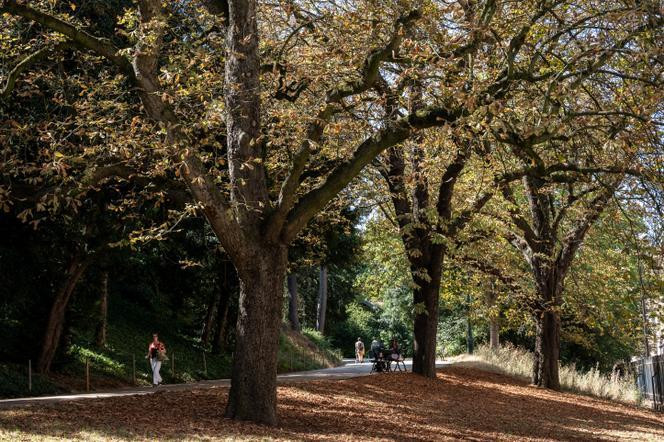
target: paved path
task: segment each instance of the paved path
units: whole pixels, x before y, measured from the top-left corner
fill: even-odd
[[[194,383],[163,385],[156,388],[149,387],[129,388],[102,392],[21,398],[0,400],[0,409],[22,406],[63,402],[76,400],[152,394],[159,391],[176,391],[211,388],[230,385],[230,379],[219,379]],[[277,376],[278,383],[300,382],[318,380],[334,380],[345,379],[369,375],[371,371],[371,363],[366,361],[361,364],[357,363],[352,359],[344,359],[343,365],[337,367],[308,371],[281,374]],[[412,370],[412,360],[405,361],[408,372]],[[448,362],[438,361],[436,367],[441,367]]]

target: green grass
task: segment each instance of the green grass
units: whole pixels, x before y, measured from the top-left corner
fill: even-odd
[[[46,377],[33,372],[32,377],[32,388],[31,393],[28,389],[29,382],[28,377],[28,365],[26,360],[26,365],[12,364],[0,364],[0,397],[7,397],[7,398],[24,396],[28,394],[37,395],[49,395],[64,392],[57,386]]]
[[[595,368],[587,371],[580,371],[572,364],[570,365],[562,365],[559,372],[560,376],[561,387],[566,390],[637,405],[641,403],[642,399],[631,377],[613,377],[605,375]],[[497,350],[492,350],[489,346],[483,345],[478,347],[474,354],[478,359],[501,372],[530,380],[533,364],[533,357],[532,353],[522,348],[509,345],[502,346]]]
[[[280,337],[278,359],[278,373],[286,372],[311,370],[335,366],[341,362],[340,351],[333,349],[328,341],[320,333],[310,330],[303,330],[302,334],[298,334],[284,329]]]
[[[0,365],[0,397],[19,397],[33,395],[41,395],[84,390],[86,361],[90,363],[91,390],[104,390],[133,385],[133,368],[135,363],[136,373],[136,385],[146,386],[151,384],[151,371],[146,356],[153,331],[158,331],[161,339],[166,345],[170,360],[163,363],[161,373],[165,383],[181,383],[209,379],[229,378],[231,373],[232,354],[214,354],[205,351],[205,367],[203,361],[204,350],[199,341],[178,333],[177,328],[166,319],[142,310],[122,300],[113,300],[109,306],[109,321],[107,333],[107,345],[100,349],[94,343],[93,327],[89,324],[74,330],[72,343],[65,353],[65,357],[54,368],[56,376],[49,377],[33,375],[33,389],[31,393],[27,389],[27,367],[15,365]],[[284,329],[280,337],[278,357],[278,372],[310,370],[337,365],[340,361],[340,355],[321,334],[308,329],[301,335]]]

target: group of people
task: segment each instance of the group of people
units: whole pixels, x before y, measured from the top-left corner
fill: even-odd
[[[386,349],[381,341],[375,338],[372,341],[370,349],[374,359],[381,358],[388,358],[395,361],[401,360],[401,349],[396,338],[392,338],[389,348]],[[365,347],[362,340],[359,336],[355,344],[356,363],[364,363]]]

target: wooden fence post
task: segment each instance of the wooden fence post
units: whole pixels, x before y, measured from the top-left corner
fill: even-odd
[[[132,354],[132,379],[133,385],[136,385],[136,365],[135,354]]]
[[[202,355],[203,357],[203,359],[204,373],[207,378],[207,366],[205,352],[204,350]]]
[[[32,390],[32,372],[31,361],[29,358],[28,363],[28,389],[30,393]]]
[[[174,353],[172,353],[171,360],[171,368],[172,376],[175,377],[175,367],[174,363],[175,359]]]
[[[89,392],[90,390],[90,368],[89,359],[86,358],[86,392]]]

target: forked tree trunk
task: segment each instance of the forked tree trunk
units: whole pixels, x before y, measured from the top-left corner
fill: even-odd
[[[286,274],[287,256],[286,247],[274,246],[261,248],[242,261],[245,265],[238,266],[238,275],[240,279],[240,291],[236,339],[236,349],[234,355],[231,385],[226,413],[227,417],[258,422],[272,425],[276,424],[276,381],[278,345],[282,315],[283,283]]]
[[[295,273],[289,273],[287,277],[287,283],[289,295],[289,307],[288,316],[290,325],[293,330],[298,331],[301,329],[298,316],[299,302],[298,294],[297,277]]]
[[[319,291],[318,295],[317,316],[317,324],[316,328],[320,333],[324,333],[325,326],[327,305],[328,289],[328,270],[326,265],[321,265],[319,275]]]
[[[106,346],[107,338],[107,327],[108,305],[108,287],[109,271],[103,271],[101,276],[100,291],[99,321],[96,332],[96,343],[97,347],[102,347]]]
[[[48,373],[60,342],[66,311],[71,297],[77,284],[85,271],[89,263],[89,259],[84,259],[78,256],[71,261],[66,273],[65,279],[57,293],[52,305],[44,335],[41,349],[37,364],[37,370],[42,373]]]
[[[428,279],[414,278],[418,287],[413,292],[413,299],[415,308],[414,329],[414,335],[413,372],[431,378],[436,378],[436,350],[439,309],[439,297],[441,277],[442,251],[434,251],[426,267],[428,275]],[[419,274],[413,270],[412,275]]]

